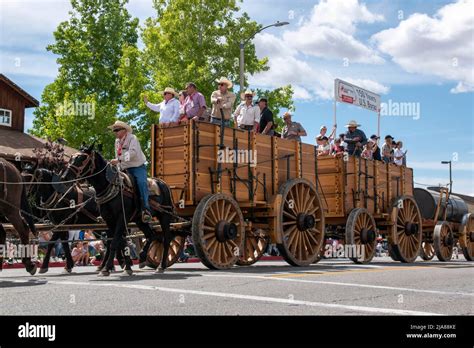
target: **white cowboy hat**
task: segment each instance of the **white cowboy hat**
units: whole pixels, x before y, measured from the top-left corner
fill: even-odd
[[[250,95],[254,96],[257,94],[251,90],[244,90],[246,91],[240,94],[242,95],[240,95],[242,100],[244,100],[246,95]]]
[[[123,128],[124,129],[129,133],[132,133],[132,127],[130,126],[126,123],[122,121],[117,120],[113,125],[108,126],[109,129],[114,130]]]
[[[359,127],[362,126],[355,121],[356,120],[351,120],[345,127]]]
[[[174,95],[175,97],[179,95],[178,94],[174,89],[170,87],[167,87],[163,90],[165,91],[158,92],[161,94],[170,93]]]
[[[229,89],[232,88],[233,84],[231,81],[224,77],[219,78],[221,79],[216,79],[215,82],[219,84],[223,83],[227,84],[227,86]]]

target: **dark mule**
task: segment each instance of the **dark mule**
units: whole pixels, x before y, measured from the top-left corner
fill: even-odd
[[[29,246],[29,236],[30,230],[36,237],[37,235],[30,209],[26,196],[24,184],[17,184],[22,182],[22,178],[20,172],[14,165],[0,157],[0,217],[6,218],[13,226],[19,235],[22,246]],[[32,275],[36,274],[37,265],[31,261],[31,257],[23,257],[22,262],[25,266],[26,270]],[[0,245],[5,245],[6,241],[6,232],[0,222]],[[3,255],[0,255],[0,271],[2,270],[3,262]],[[21,209],[24,213],[22,215]]]
[[[48,219],[53,225],[66,224],[84,224],[97,223],[100,212],[95,200],[95,191],[89,187],[76,184],[72,186],[69,190],[62,192],[60,189],[56,190],[51,182],[56,181],[55,173],[47,169],[41,168],[35,170],[32,183],[32,188],[30,191],[30,197],[34,202],[33,210],[36,215]],[[51,253],[54,246],[53,242],[61,239],[66,258],[66,262],[65,271],[70,274],[74,265],[68,241],[69,235],[68,231],[57,231],[53,233],[46,254],[40,269],[39,273],[47,273],[49,266],[49,262]],[[74,207],[71,209],[71,201],[74,201]],[[44,183],[51,183],[48,185]]]
[[[145,234],[146,242],[139,256],[141,267],[145,264],[148,250],[152,241],[162,238],[164,247],[162,261],[160,265],[160,273],[166,269],[170,242],[175,238],[170,228],[172,217],[169,213],[173,211],[173,203],[170,189],[163,181],[154,179],[160,191],[160,195],[155,195],[150,191],[150,205],[152,209],[152,215],[159,220],[163,234],[158,236],[147,223],[142,222],[138,200],[134,193],[126,186],[121,186],[120,181],[122,177],[119,173],[111,174],[112,168],[99,153],[94,150],[94,144],[89,147],[83,147],[80,152],[73,156],[67,168],[61,177],[63,181],[87,177],[87,181],[95,188],[97,201],[99,205],[102,217],[105,221],[110,233],[113,237],[112,243],[107,248],[104,259],[105,265],[100,274],[107,276],[113,268],[114,255],[121,249],[125,256],[125,270],[126,274],[132,274],[132,263],[126,249],[125,236],[127,227],[126,223],[135,222],[139,229]]]

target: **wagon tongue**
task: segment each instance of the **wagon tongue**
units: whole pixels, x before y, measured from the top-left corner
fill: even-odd
[[[222,220],[217,223],[215,227],[215,231],[216,237],[219,242],[224,242],[228,240],[234,240],[237,236],[237,227],[234,223],[230,223],[224,220]]]

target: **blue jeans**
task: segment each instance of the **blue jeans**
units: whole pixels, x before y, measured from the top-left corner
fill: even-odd
[[[220,118],[216,118],[212,116],[211,119],[211,123],[214,124],[221,125],[221,121],[222,122]],[[224,120],[224,126],[229,127],[230,127],[230,120]]]
[[[143,165],[138,167],[127,168],[128,172],[135,178],[136,182],[142,202],[144,208],[150,210],[149,201],[148,203],[149,196],[147,180],[147,174],[146,167],[147,166]]]

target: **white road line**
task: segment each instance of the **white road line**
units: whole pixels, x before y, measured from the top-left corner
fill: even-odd
[[[443,295],[447,295],[474,296],[474,293],[458,292],[454,292],[435,290],[416,289],[412,288],[398,287],[385,286],[365,284],[347,283],[342,282],[324,281],[311,280],[297,279],[285,278],[271,277],[271,274],[267,275],[261,275],[257,276],[249,275],[218,274],[217,274],[202,274],[202,276],[215,277],[222,277],[249,278],[292,282],[306,283],[323,284],[341,286],[369,288],[390,290],[403,291],[415,292],[424,293],[429,293]]]
[[[39,283],[62,285],[82,286],[109,287],[125,288],[141,290],[147,290],[158,291],[182,294],[190,294],[194,295],[218,297],[244,300],[285,304],[300,305],[312,307],[319,307],[362,312],[383,314],[406,315],[421,315],[425,316],[438,315],[443,315],[437,313],[396,309],[359,306],[338,304],[316,302],[274,297],[258,296],[208,291],[203,291],[184,289],[162,287],[146,285],[128,284],[118,284],[102,282],[97,282],[93,283],[89,282],[59,281],[40,280]],[[12,282],[21,283],[26,283],[30,281],[15,280]]]

